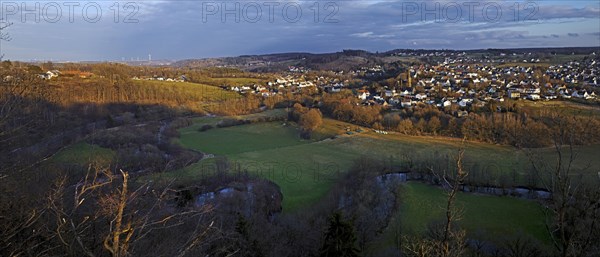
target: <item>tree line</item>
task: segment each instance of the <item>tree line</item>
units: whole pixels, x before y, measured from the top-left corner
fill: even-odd
[[[565,109],[556,108],[552,109],[532,110],[521,109],[509,103],[499,107],[495,105],[461,116],[456,115],[461,111],[453,108],[443,109],[428,105],[421,105],[399,111],[389,111],[378,105],[370,106],[363,106],[351,95],[337,94],[339,95],[324,95],[320,107],[323,113],[332,118],[375,129],[393,131],[407,135],[436,135],[460,138],[467,138],[468,140],[530,148],[551,146],[552,142],[548,137],[556,128],[556,120],[569,125],[574,131],[571,135],[576,145],[587,145],[600,142],[600,119]]]

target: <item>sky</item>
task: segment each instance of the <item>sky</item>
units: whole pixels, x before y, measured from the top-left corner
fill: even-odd
[[[12,24],[2,32],[10,35],[11,41],[0,41],[0,52],[6,59],[28,61],[106,61],[162,59],[174,60],[288,52],[336,52],[345,49],[360,49],[374,52],[396,49],[459,49],[600,46],[600,0],[560,1],[510,1],[453,1],[449,0],[427,1],[374,0],[370,1],[356,0],[332,1],[322,0],[300,1],[283,0],[165,1],[60,1],[0,0],[0,19]]]

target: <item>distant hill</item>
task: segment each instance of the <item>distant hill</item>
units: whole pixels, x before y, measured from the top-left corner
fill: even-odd
[[[259,55],[245,55],[237,57],[210,58],[202,59],[192,59],[179,61],[173,64],[174,66],[199,68],[220,66],[225,67],[235,67],[250,71],[273,72],[286,70],[291,66],[302,67],[314,70],[347,70],[354,69],[369,65],[378,64],[382,65],[388,63],[399,60],[388,55],[373,53],[361,50],[345,50],[341,52],[317,54],[307,53],[286,53]]]
[[[564,54],[590,54],[594,52],[599,53],[600,51],[600,45],[595,47],[560,47],[538,48],[513,48],[501,49],[497,48],[479,49],[463,50],[441,49],[430,50],[426,49],[396,49],[388,51],[383,53],[385,55],[395,54],[403,52],[406,53],[410,53],[425,54],[438,52],[442,51],[447,52],[463,53],[461,52],[470,53],[503,53],[508,54],[517,53],[541,53]]]
[[[443,49],[437,50],[415,49],[397,49],[379,53],[374,53],[362,50],[344,50],[340,52],[319,54],[296,52],[298,53],[282,53],[258,55],[244,55],[236,57],[205,58],[203,59],[190,59],[173,62],[171,65],[178,67],[203,68],[210,67],[233,67],[249,71],[270,72],[276,72],[286,70],[291,66],[302,67],[314,70],[346,70],[356,69],[364,66],[379,65],[383,65],[395,62],[413,63],[420,60],[403,58],[396,56],[399,53],[428,54],[437,52],[476,53],[500,54],[527,53],[531,52],[549,54],[589,54],[593,52],[600,53],[600,47],[565,47],[563,48],[528,48],[506,49],[484,49],[462,50],[449,50]]]

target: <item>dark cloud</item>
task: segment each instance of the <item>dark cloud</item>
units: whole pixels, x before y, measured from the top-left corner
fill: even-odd
[[[489,2],[481,1],[475,7],[475,12],[469,13],[467,1],[454,2],[449,0],[431,1],[335,1],[327,9],[324,2],[319,1],[319,13],[314,13],[315,1],[301,1],[293,6],[302,8],[302,15],[295,21],[292,8],[285,15],[282,7],[292,1],[280,0],[271,13],[267,4],[273,1],[260,1],[249,2],[240,1],[238,8],[233,1],[145,1],[140,3],[139,24],[112,23],[107,3],[107,18],[102,23],[92,24],[82,22],[54,24],[16,24],[11,29],[14,41],[1,45],[8,58],[25,59],[113,59],[145,57],[151,52],[153,59],[164,58],[179,59],[295,51],[322,52],[337,51],[348,48],[359,48],[372,51],[379,51],[397,48],[451,48],[455,49],[486,48],[564,46],[580,46],[597,45],[600,28],[600,8],[591,1],[537,1],[533,7],[534,13],[528,13],[524,2],[506,1]],[[213,4],[220,9],[226,4],[230,7],[241,9],[238,15],[207,12],[207,4]],[[518,17],[514,17],[514,3],[520,4],[521,11]],[[424,5],[428,9],[437,8],[438,13],[432,14],[423,10]],[[487,14],[481,11],[487,5]],[[578,36],[578,40],[568,39]]]

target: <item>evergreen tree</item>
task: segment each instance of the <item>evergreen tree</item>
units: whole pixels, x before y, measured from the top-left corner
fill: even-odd
[[[241,256],[254,257],[259,257],[264,256],[260,248],[256,239],[252,239],[250,232],[250,224],[242,213],[238,213],[238,219],[235,225],[235,231],[240,235],[237,242],[239,251],[238,252]]]
[[[342,216],[338,211],[329,218],[329,225],[325,235],[324,241],[319,253],[319,256],[324,257],[355,257],[359,256],[359,251],[355,244],[357,240],[352,222],[343,220]]]
[[[238,219],[236,223],[235,230],[237,232],[245,239],[248,239],[249,235],[248,228],[249,230],[249,225],[247,221],[243,215],[239,213],[238,214]]]

